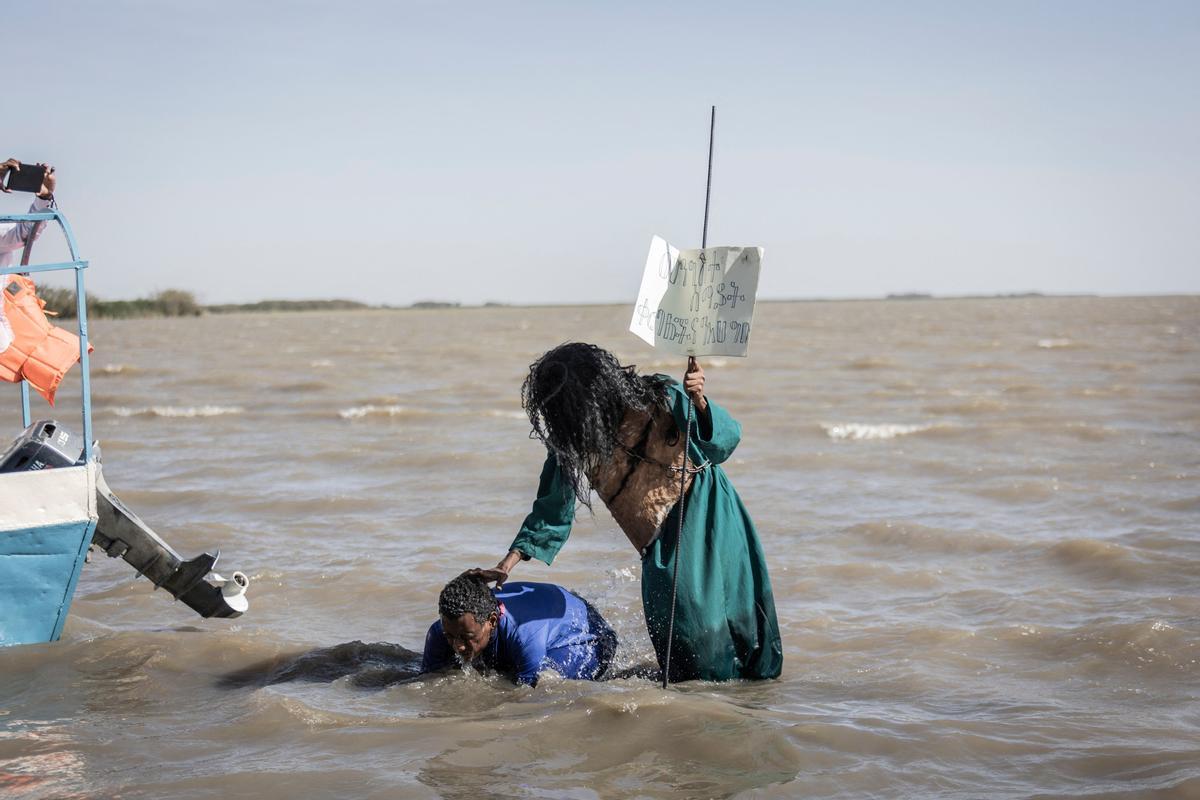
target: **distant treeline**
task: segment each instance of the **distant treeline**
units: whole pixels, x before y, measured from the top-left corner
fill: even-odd
[[[167,289],[145,298],[130,300],[104,300],[90,293],[87,294],[87,313],[89,318],[120,319],[124,318],[197,316],[207,313],[229,313],[259,311],[355,310],[371,308],[367,304],[348,300],[269,300],[246,304],[200,305],[192,293],[184,290]],[[45,303],[45,310],[62,318],[73,319],[76,315],[76,298],[74,290],[58,287],[38,287],[37,294]]]
[[[233,304],[211,305],[203,307],[205,311],[213,313],[231,313],[253,311],[298,311],[321,310],[357,310],[371,308],[368,304],[356,301],[335,299],[331,300],[267,300],[246,304]]]
[[[160,316],[197,316],[204,313],[204,307],[197,303],[193,294],[187,291],[170,289],[158,292],[150,297],[131,300],[103,300],[90,293],[86,294],[88,318],[126,318]],[[55,313],[61,318],[75,318],[77,309],[75,291],[67,288],[42,286],[37,289],[37,294],[45,303],[45,311]]]

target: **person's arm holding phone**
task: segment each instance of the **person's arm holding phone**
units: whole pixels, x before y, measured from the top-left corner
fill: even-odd
[[[57,182],[54,167],[46,164],[28,165],[11,158],[0,163],[0,190],[8,193],[14,191],[26,191],[35,192],[36,196],[29,209],[30,214],[45,210],[54,206],[54,193]],[[36,223],[30,222],[20,223],[0,223],[0,267],[6,266],[11,258],[8,254],[23,248]],[[22,172],[26,172],[23,181],[13,179]],[[38,238],[45,226],[37,227]]]

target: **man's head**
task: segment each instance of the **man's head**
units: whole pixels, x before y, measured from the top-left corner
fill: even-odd
[[[499,603],[485,582],[467,571],[452,580],[443,589],[439,598],[439,612],[445,637],[453,650],[466,662],[471,662],[480,655],[490,642],[499,618]]]

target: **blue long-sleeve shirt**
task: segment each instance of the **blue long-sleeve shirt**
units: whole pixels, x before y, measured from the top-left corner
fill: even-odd
[[[485,666],[513,675],[518,683],[536,685],[538,672],[545,668],[551,668],[572,679],[595,680],[607,665],[615,645],[615,635],[600,615],[578,596],[559,586],[546,583],[510,582],[494,592],[501,605],[499,619],[490,641],[478,658]],[[425,641],[421,672],[434,672],[456,662],[456,656],[445,637],[440,619],[430,627]]]

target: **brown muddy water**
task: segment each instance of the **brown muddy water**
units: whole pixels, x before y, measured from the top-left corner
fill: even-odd
[[[685,684],[664,692],[647,679],[587,683],[548,678],[532,690],[477,672],[408,679],[443,582],[465,568],[496,563],[532,502],[543,451],[529,436],[517,393],[528,364],[545,349],[572,338],[597,341],[644,368],[680,374],[682,362],[657,357],[626,331],[628,308],[600,307],[246,315],[94,323],[95,423],[110,486],[183,554],[220,546],[222,567],[250,574],[251,612],[236,621],[203,621],[100,553],[85,569],[62,642],[0,650],[0,795],[6,798],[853,798],[1200,797],[1200,299],[1182,297],[775,303],[760,306],[749,359],[708,360],[708,393],[744,423],[743,440],[727,470],[757,522],[771,570],[786,653],[782,678],[767,683]],[[585,510],[555,566],[524,563],[517,576],[566,584],[595,602],[623,638],[619,659],[630,666],[653,658],[640,610],[638,558],[600,505],[593,518]],[[59,402],[65,421],[79,380],[75,373]],[[19,430],[12,386],[3,430]]]

